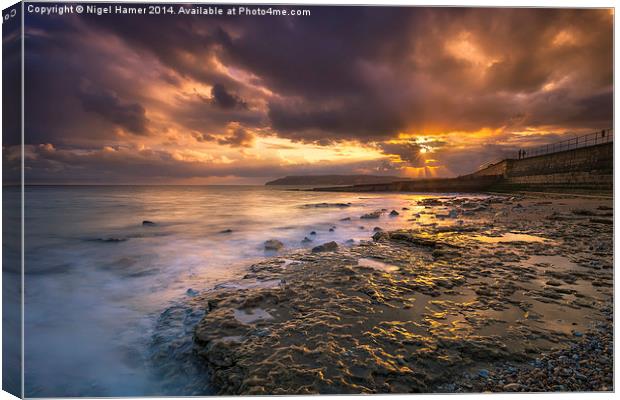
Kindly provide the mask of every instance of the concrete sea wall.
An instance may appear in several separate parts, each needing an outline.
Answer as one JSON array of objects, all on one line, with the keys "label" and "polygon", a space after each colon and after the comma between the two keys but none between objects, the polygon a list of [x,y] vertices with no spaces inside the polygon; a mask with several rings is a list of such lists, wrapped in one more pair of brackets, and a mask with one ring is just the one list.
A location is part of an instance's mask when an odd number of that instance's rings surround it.
[{"label": "concrete sea wall", "polygon": [[613,142],[533,157],[524,159],[508,159],[471,174],[473,176],[500,175],[504,179],[497,185],[497,189],[506,190],[538,190],[547,191],[551,190],[568,191],[611,191],[613,187]]},{"label": "concrete sea wall", "polygon": [[382,184],[370,184],[314,189],[320,191],[374,192],[393,191],[426,192],[462,192],[499,191],[543,191],[612,193],[613,187],[613,141],[602,144],[532,157],[523,159],[506,159],[468,175],[447,179],[430,179],[407,181],[400,181]]}]

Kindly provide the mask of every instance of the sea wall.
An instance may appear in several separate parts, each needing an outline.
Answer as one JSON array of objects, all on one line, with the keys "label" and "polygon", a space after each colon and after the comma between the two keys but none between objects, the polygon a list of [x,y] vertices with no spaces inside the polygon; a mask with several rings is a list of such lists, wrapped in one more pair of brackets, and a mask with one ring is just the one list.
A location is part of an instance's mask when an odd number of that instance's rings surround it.
[{"label": "sea wall", "polygon": [[611,192],[613,188],[613,142],[522,159],[505,159],[471,174],[449,179],[431,179],[403,181],[381,184],[367,184],[344,187],[337,187],[313,189],[323,191],[371,192],[399,191],[420,192],[460,192],[499,191],[550,191],[573,192]]},{"label": "sea wall", "polygon": [[613,142],[582,148],[576,149],[519,160],[506,160],[506,168],[503,174],[504,178],[498,188],[503,190],[582,191],[611,191],[613,187]]},{"label": "sea wall", "polygon": [[[571,180],[574,178],[583,180],[591,176],[606,174],[613,174],[613,142],[549,154],[523,159],[506,159],[466,176],[500,175],[506,178],[541,176],[549,175],[551,181],[555,182],[559,179]],[[568,174],[573,172],[588,172],[588,174]],[[537,183],[542,178],[536,178]]]},{"label": "sea wall", "polygon": [[591,177],[595,171],[598,174],[613,174],[613,142],[603,144],[534,157],[521,160],[510,160],[506,173],[508,178],[541,175],[545,175],[564,174],[566,178],[570,180],[573,176],[578,177],[585,177],[588,175],[568,174],[570,172],[588,172]]},{"label": "sea wall", "polygon": [[506,176],[508,170],[511,164],[515,160],[507,159],[494,164],[488,166],[484,168],[467,176]]}]

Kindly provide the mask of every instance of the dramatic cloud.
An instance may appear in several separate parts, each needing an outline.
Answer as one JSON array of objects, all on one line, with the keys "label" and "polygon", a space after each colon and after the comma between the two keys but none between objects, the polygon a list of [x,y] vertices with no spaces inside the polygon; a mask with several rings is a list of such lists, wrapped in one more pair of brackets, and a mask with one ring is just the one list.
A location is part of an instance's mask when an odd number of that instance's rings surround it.
[{"label": "dramatic cloud", "polygon": [[387,155],[397,156],[398,160],[396,161],[405,162],[409,165],[417,167],[423,166],[424,161],[421,156],[421,152],[424,148],[420,144],[407,142],[405,143],[380,143],[379,148]]},{"label": "dramatic cloud", "polygon": [[262,17],[117,15],[26,16],[26,142],[34,148],[30,175],[40,180],[95,176],[92,171],[103,171],[101,180],[121,181],[133,167],[141,171],[131,179],[154,179],[172,182],[216,176],[262,181],[281,175],[295,173],[397,173],[408,176],[450,176],[470,172],[483,163],[514,154],[520,148],[542,144],[589,131],[610,128],[613,120],[613,13],[603,9],[370,7],[310,7],[310,17]]},{"label": "dramatic cloud", "polygon": [[227,128],[227,132],[223,135],[219,136],[197,132],[193,132],[194,138],[199,142],[216,142],[221,145],[227,145],[233,147],[249,147],[254,144],[256,137],[255,135],[237,124],[232,124]]},{"label": "dramatic cloud", "polygon": [[120,99],[114,91],[100,88],[96,88],[88,81],[83,81],[80,90],[79,97],[85,110],[89,112],[93,112],[133,133],[141,135],[148,134],[148,120],[145,115],[145,110],[143,106],[137,103],[131,103]]},{"label": "dramatic cloud", "polygon": [[211,93],[214,104],[221,108],[226,109],[231,109],[237,107],[246,108],[246,104],[237,96],[228,92],[224,86],[220,84],[215,84],[212,88]]}]

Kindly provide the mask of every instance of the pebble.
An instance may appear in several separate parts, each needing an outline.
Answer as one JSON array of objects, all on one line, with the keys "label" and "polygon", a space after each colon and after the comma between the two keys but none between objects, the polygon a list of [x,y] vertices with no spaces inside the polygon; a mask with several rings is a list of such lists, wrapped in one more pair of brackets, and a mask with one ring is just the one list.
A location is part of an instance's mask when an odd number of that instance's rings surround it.
[{"label": "pebble", "polygon": [[503,386],[503,390],[506,391],[512,392],[517,391],[521,388],[521,385],[518,383],[511,383]]}]

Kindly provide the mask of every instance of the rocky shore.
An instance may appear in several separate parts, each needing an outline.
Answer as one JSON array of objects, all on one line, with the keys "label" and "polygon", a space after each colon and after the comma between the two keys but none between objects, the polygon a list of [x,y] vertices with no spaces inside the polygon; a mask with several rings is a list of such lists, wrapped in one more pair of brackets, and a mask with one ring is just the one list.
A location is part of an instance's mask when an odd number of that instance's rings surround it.
[{"label": "rocky shore", "polygon": [[[205,379],[219,394],[406,393],[412,392],[613,391],[612,309],[613,305],[613,216],[611,199],[545,196],[432,197],[412,204],[396,213],[377,212],[372,221],[377,226],[372,239],[351,245],[327,243],[321,249],[283,253],[251,266],[244,278],[194,295],[188,301],[192,307],[205,313],[194,329],[194,348],[208,370]],[[403,229],[387,232],[381,229],[381,220],[389,218],[403,218]]]}]

